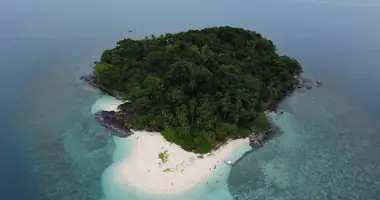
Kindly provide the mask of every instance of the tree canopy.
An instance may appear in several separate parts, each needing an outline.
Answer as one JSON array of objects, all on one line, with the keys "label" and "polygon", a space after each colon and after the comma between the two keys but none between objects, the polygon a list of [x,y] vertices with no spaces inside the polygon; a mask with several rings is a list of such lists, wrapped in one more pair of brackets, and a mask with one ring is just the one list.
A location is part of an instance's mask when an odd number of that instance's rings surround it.
[{"label": "tree canopy", "polygon": [[281,56],[276,53],[276,48],[272,41],[265,38],[253,31],[228,27],[216,27],[164,35],[147,37],[141,40],[125,39],[119,41],[114,49],[104,51],[99,62],[95,65],[95,75],[104,86],[126,93],[125,99],[131,100],[136,109],[137,115],[135,129],[148,129],[162,132],[163,136],[169,141],[179,145],[188,151],[194,150],[200,153],[207,153],[214,147],[230,138],[233,139],[247,136],[253,131],[260,131],[270,129],[270,124],[264,112],[267,105],[276,103],[294,88],[293,82],[294,76],[302,72],[299,62],[289,56]]}]

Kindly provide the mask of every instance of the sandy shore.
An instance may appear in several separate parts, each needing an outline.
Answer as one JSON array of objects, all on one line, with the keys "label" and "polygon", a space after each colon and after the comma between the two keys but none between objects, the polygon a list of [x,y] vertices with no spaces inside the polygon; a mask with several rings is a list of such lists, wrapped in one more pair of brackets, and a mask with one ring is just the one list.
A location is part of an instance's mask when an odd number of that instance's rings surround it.
[{"label": "sandy shore", "polygon": [[107,111],[115,111],[115,113],[118,109],[118,106],[123,103],[123,102],[119,100],[115,100],[114,102],[110,103],[108,103],[104,108],[103,106],[102,110]]},{"label": "sandy shore", "polygon": [[[142,191],[158,195],[170,195],[180,193],[190,189],[209,175],[220,165],[225,165],[224,160],[238,147],[242,145],[248,145],[248,139],[240,139],[231,141],[214,152],[210,155],[205,155],[204,158],[197,158],[197,154],[185,151],[177,145],[166,141],[161,134],[148,132],[138,131],[132,137],[133,151],[129,158],[119,163],[117,167],[118,175],[116,182],[123,183],[134,186]],[[158,157],[159,153],[167,151],[168,158],[166,162],[162,162]]]},{"label": "sandy shore", "polygon": [[[198,158],[199,154],[188,152],[184,150],[176,144],[167,142],[160,133],[140,131],[135,131],[135,134],[126,139],[131,140],[132,148],[131,154],[125,159],[118,162],[114,167],[116,176],[114,180],[117,185],[121,187],[126,186],[133,186],[138,189],[145,192],[156,195],[171,195],[184,192],[192,188],[206,178],[212,173],[221,165],[227,165],[224,162],[238,147],[249,144],[248,138],[244,139],[233,140],[228,142],[217,150],[209,154],[204,155],[204,158]],[[98,102],[97,109],[110,111],[117,111],[117,107],[123,102],[107,97]],[[159,153],[167,152],[168,159],[164,162],[158,157]]]}]

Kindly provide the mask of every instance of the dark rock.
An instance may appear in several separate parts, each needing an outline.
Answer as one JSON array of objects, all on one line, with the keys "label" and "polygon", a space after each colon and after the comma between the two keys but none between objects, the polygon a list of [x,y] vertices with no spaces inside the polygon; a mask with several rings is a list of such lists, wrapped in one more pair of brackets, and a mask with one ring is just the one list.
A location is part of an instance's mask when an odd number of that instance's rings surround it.
[{"label": "dark rock", "polygon": [[[95,118],[100,122],[102,126],[110,130],[114,134],[120,137],[127,137],[133,134],[132,129],[135,123],[136,114],[133,106],[129,101],[118,106],[118,112],[112,111],[100,111],[95,114]],[[92,86],[99,89],[104,92],[118,99],[122,99],[123,94],[120,92],[106,87],[102,85],[98,79],[94,74],[89,74],[84,76],[80,77],[81,80],[85,81]]]},{"label": "dark rock", "polygon": [[102,126],[112,131],[112,133],[120,137],[124,138],[129,136],[133,134],[133,133],[129,127],[128,129],[125,125],[125,122],[123,118],[123,117],[120,116],[119,113],[112,111],[100,111],[96,113],[95,114],[95,118],[99,121]]},{"label": "dark rock", "polygon": [[99,89],[104,92],[112,96],[113,96],[117,99],[121,100],[123,95],[121,92],[108,88],[102,85],[98,79],[94,74],[86,74],[88,75],[81,76],[80,79],[87,82],[89,84],[94,87]]},{"label": "dark rock", "polygon": [[296,75],[294,79],[293,77],[292,83],[293,85],[297,85],[301,82],[300,81],[297,77]]},{"label": "dark rock", "polygon": [[252,148],[255,149],[263,146],[264,142],[273,137],[278,133],[279,133],[279,127],[275,126],[274,127],[266,131],[260,132],[252,132],[249,136],[249,143]]},{"label": "dark rock", "polygon": [[121,112],[126,113],[135,113],[135,109],[131,102],[126,102],[124,103],[119,105],[118,108]]},{"label": "dark rock", "polygon": [[278,108],[278,107],[276,103],[270,103],[267,108],[270,112],[276,112]]},{"label": "dark rock", "polygon": [[299,88],[307,87],[305,88],[309,89],[313,89],[312,88],[314,84],[314,81],[310,78],[302,76],[303,75],[298,75],[299,76],[296,76],[297,81],[298,79],[298,83],[296,87]]},{"label": "dark rock", "polygon": [[127,137],[133,134],[132,130],[135,124],[136,114],[135,109],[132,103],[128,102],[127,102],[118,106],[118,112],[112,111],[100,111],[95,114],[95,118],[101,123],[101,125],[110,130],[116,135],[120,137]]},{"label": "dark rock", "polygon": [[322,80],[317,80],[316,82],[318,87],[322,86],[323,84]]},{"label": "dark rock", "polygon": [[131,102],[126,102],[118,106],[119,112],[119,116],[123,118],[123,119],[129,126],[131,129],[134,126],[136,117],[136,112],[135,108]]}]

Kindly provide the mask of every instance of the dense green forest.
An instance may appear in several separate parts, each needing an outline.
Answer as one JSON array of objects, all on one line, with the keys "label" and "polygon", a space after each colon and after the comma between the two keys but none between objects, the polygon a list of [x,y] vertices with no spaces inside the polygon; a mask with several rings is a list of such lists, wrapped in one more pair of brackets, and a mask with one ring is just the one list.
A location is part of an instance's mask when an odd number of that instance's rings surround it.
[{"label": "dense green forest", "polygon": [[147,37],[141,40],[125,39],[118,42],[116,48],[104,51],[99,62],[95,66],[95,75],[104,86],[120,91],[125,92],[125,99],[131,100],[137,111],[137,117],[134,129],[147,129],[162,132],[166,139],[181,146],[186,150],[204,153],[209,152],[214,147],[230,138],[234,139],[247,136],[253,131],[260,131],[270,129],[270,124],[263,110],[270,104],[276,103],[288,93],[294,89],[294,76],[302,72],[299,62],[289,56],[281,56],[276,53],[276,48],[272,41],[265,38],[253,31],[230,27],[215,27],[191,31]]}]

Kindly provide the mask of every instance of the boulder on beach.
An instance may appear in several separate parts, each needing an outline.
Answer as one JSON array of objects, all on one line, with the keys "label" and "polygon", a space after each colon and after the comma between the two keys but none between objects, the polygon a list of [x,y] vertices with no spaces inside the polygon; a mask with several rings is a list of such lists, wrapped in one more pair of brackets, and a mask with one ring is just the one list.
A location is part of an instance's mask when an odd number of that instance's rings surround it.
[{"label": "boulder on beach", "polygon": [[133,134],[133,133],[130,128],[125,126],[125,124],[124,119],[119,117],[117,112],[113,111],[100,111],[96,113],[95,114],[95,118],[99,121],[102,126],[110,130],[111,130],[112,134],[114,134],[120,137],[124,138],[129,136]]}]

